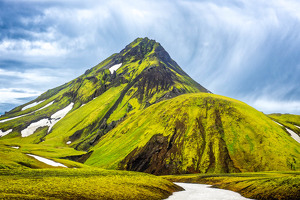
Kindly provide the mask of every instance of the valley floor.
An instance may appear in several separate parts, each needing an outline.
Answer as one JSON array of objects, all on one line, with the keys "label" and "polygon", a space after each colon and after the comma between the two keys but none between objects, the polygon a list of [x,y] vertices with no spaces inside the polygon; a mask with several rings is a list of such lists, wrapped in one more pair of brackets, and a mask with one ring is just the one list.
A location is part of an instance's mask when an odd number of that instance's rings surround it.
[{"label": "valley floor", "polygon": [[213,187],[231,190],[240,193],[242,196],[253,199],[300,199],[300,172],[258,172],[254,173],[247,173],[225,174],[197,174],[181,175],[177,175],[163,176],[168,180],[176,182],[197,183],[213,185]]},{"label": "valley floor", "polygon": [[164,199],[171,195],[172,192],[180,190],[181,188],[166,180],[160,177],[143,173],[112,170],[106,170],[94,168],[76,169],[36,169],[0,170],[0,199],[83,199]]},{"label": "valley floor", "polygon": [[[242,196],[253,199],[299,199],[300,195],[300,172],[266,172],[248,173],[226,174],[200,174],[178,175],[161,176],[161,177],[143,173],[113,170],[107,170],[90,167],[91,168],[73,169],[60,168],[52,169],[4,169],[0,170],[0,199],[165,199],[174,192],[182,190],[182,188],[169,181],[179,182],[209,184],[213,187],[231,190],[240,193]],[[226,195],[231,194],[238,199],[243,199],[236,193],[229,191],[223,191]],[[178,192],[179,195],[185,193],[184,198],[188,200],[189,195],[199,195],[197,194],[191,194],[188,192]],[[204,185],[200,185],[204,189],[213,190],[213,188],[208,188]],[[188,184],[194,188],[199,185]],[[202,194],[200,195],[208,196],[212,194]]]}]

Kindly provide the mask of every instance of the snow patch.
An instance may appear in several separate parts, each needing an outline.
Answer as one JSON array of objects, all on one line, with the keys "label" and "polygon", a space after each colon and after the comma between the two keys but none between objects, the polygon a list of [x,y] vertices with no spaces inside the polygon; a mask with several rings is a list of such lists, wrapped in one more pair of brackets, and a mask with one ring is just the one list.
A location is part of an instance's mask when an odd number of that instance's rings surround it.
[{"label": "snow patch", "polygon": [[36,155],[30,154],[25,154],[32,157],[33,157],[41,162],[45,163],[45,164],[57,167],[63,167],[67,168],[68,167],[62,164],[49,159],[44,158]]},{"label": "snow patch", "polygon": [[71,103],[66,107],[61,110],[58,111],[51,116],[50,123],[51,124],[48,131],[49,133],[50,131],[55,124],[64,117],[66,116],[64,115],[68,115],[67,114],[73,107],[74,103],[73,102]]},{"label": "snow patch", "polygon": [[272,121],[281,126],[283,126],[283,125],[275,121]]},{"label": "snow patch", "polygon": [[115,71],[122,66],[122,63],[120,63],[115,65],[114,65],[111,67],[109,69],[111,73],[111,74]]},{"label": "snow patch", "polygon": [[73,142],[69,141],[65,143],[68,145],[72,143]]},{"label": "snow patch", "polygon": [[21,135],[22,137],[26,137],[31,135],[40,127],[50,126],[50,122],[46,117],[45,119],[41,119],[41,120],[30,124],[28,127],[21,131]]},{"label": "snow patch", "polygon": [[87,104],[83,104],[79,107],[82,107]]},{"label": "snow patch", "polygon": [[184,191],[175,192],[166,200],[180,200],[184,199],[193,200],[200,200],[198,199],[205,200],[244,200],[249,199],[242,196],[238,193],[228,190],[220,189],[216,188],[212,188],[211,185],[202,184],[186,183],[175,183],[175,184],[180,186],[185,189],[184,190]]},{"label": "snow patch", "polygon": [[11,148],[17,149],[21,148],[18,146],[11,146]]},{"label": "snow patch", "polygon": [[53,126],[67,114],[73,107],[74,103],[70,103],[68,106],[58,111],[51,116],[50,119],[46,118],[40,120],[36,122],[30,124],[28,127],[21,131],[21,133],[22,137],[26,137],[33,134],[39,127],[43,127],[47,126],[49,127],[48,132],[49,133]]},{"label": "snow patch", "polygon": [[46,105],[35,111],[32,112],[35,112],[41,110],[47,107],[48,107],[54,103],[54,101],[51,102]]},{"label": "snow patch", "polygon": [[55,102],[53,101],[51,102],[39,109],[31,112],[29,113],[14,117],[2,120],[0,122],[1,123],[15,119],[25,116],[26,116],[35,112],[43,109],[53,104]]},{"label": "snow patch", "polygon": [[[286,129],[293,139],[295,139],[299,144],[300,142],[300,138],[298,134],[297,134],[293,131],[285,127],[284,128]],[[281,126],[283,126],[283,125],[275,121],[274,122]],[[299,126],[293,125],[295,126],[299,128],[300,128]]]},{"label": "snow patch", "polygon": [[35,106],[45,101],[46,100],[42,100],[42,101],[35,102],[25,106],[25,107],[22,108],[22,111]]},{"label": "snow patch", "polygon": [[27,113],[29,114],[26,114],[14,117],[2,120],[0,122],[1,123],[15,119],[25,116],[30,114],[32,113]]},{"label": "snow patch", "polygon": [[10,130],[4,131],[0,130],[0,137],[2,137],[10,133],[10,131],[11,133],[13,129],[8,129]]},{"label": "snow patch", "polygon": [[300,126],[294,125],[295,126],[299,129],[300,129]]},{"label": "snow patch", "polygon": [[287,128],[285,129],[290,133],[291,137],[297,141],[299,143],[300,143],[300,139],[299,135],[298,135],[293,131]]}]

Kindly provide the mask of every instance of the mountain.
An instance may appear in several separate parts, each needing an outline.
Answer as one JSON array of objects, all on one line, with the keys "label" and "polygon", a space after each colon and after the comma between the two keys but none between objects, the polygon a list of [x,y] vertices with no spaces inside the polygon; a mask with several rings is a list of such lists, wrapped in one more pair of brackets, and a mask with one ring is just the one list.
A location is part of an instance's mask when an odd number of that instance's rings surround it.
[{"label": "mountain", "polygon": [[24,153],[31,153],[57,159],[67,159],[80,162],[86,165],[112,169],[121,169],[146,172],[156,174],[204,173],[257,171],[268,170],[299,170],[299,145],[284,129],[267,116],[242,102],[225,97],[213,94],[188,76],[170,56],[158,42],[145,38],[138,38],[118,53],[112,55],[77,78],[59,87],[49,90],[34,100],[23,105],[17,107],[0,117],[0,147],[13,154],[12,150],[6,149],[11,146],[18,146],[18,156],[8,162],[14,156],[5,156],[6,162],[2,163],[2,167],[32,167],[28,161],[24,162]]},{"label": "mountain", "polygon": [[[72,142],[71,146],[76,149],[85,150],[97,142],[100,137],[112,128],[130,112],[141,109],[156,103],[164,99],[168,99],[185,93],[196,92],[209,92],[207,90],[189,77],[168,54],[159,43],[147,38],[138,38],[130,44],[118,54],[114,54],[96,66],[86,71],[85,74],[63,85],[46,92],[31,102],[15,108],[0,118],[0,128],[4,133],[11,130],[7,137],[22,136],[28,136],[34,133],[39,132],[39,141],[55,140],[63,145],[68,141]],[[57,118],[62,118],[66,112],[70,114],[62,120],[58,122]],[[64,121],[66,125],[52,127],[54,123],[64,124]],[[62,116],[54,116],[60,109]],[[43,129],[33,129],[37,127],[47,127]]]}]

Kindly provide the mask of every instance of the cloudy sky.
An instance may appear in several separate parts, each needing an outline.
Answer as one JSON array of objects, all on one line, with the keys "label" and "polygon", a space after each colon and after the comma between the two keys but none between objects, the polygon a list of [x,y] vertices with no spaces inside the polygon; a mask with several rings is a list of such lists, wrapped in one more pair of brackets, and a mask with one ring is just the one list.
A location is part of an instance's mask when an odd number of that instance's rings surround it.
[{"label": "cloudy sky", "polygon": [[137,37],[148,37],[161,43],[171,56],[191,77],[214,93],[227,96],[241,100],[261,111],[268,113],[278,112],[300,114],[300,0],[191,0],[171,1],[117,0],[102,1],[98,0],[70,0],[66,1],[56,0],[0,0],[0,113],[7,111],[34,98],[41,93],[75,78],[113,53],[118,52]]}]

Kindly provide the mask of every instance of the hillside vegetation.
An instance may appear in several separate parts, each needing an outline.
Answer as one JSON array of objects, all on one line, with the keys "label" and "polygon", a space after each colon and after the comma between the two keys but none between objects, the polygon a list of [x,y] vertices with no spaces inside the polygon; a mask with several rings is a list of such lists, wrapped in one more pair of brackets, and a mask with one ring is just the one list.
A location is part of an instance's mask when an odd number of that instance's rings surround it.
[{"label": "hillside vegetation", "polygon": [[275,170],[299,170],[300,154],[299,144],[292,138],[277,124],[262,113],[242,102],[218,95],[203,93],[196,94],[186,94],[153,105],[142,111],[130,115],[114,129],[105,135],[93,149],[94,152],[85,164],[107,168],[132,170],[158,174],[205,173],[240,172]]},{"label": "hillside vegetation", "polygon": [[92,168],[87,169],[62,169],[10,170],[0,170],[0,199],[65,199],[63,200],[72,199],[117,199],[163,199],[167,197],[173,192],[179,190],[180,188],[172,183],[162,178],[147,174],[132,172],[105,170]]},{"label": "hillside vegetation", "polygon": [[48,158],[63,164],[71,168],[84,168],[89,166],[80,163],[64,159],[59,159],[71,155],[81,155],[86,153],[84,152],[80,152],[75,150],[71,148],[55,148],[47,146],[32,144],[13,143],[13,145],[9,145],[4,143],[10,143],[6,141],[0,141],[0,169],[26,169],[31,168],[35,169],[40,168],[56,168],[51,166],[37,160],[25,154],[31,154],[38,155],[43,157]]}]

